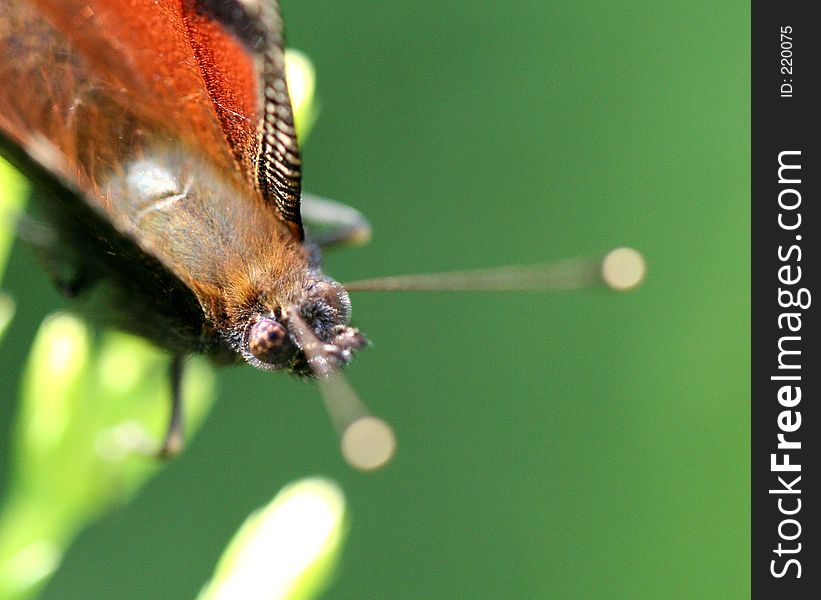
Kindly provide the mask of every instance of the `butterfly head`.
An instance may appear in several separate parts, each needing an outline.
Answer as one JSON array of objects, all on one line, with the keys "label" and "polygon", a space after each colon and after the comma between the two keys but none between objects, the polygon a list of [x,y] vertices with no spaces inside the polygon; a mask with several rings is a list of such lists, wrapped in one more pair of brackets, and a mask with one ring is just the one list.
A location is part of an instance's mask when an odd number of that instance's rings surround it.
[{"label": "butterfly head", "polygon": [[338,369],[352,360],[354,351],[364,346],[367,342],[365,336],[357,329],[349,325],[351,310],[348,294],[340,284],[327,276],[321,275],[306,281],[292,303],[266,307],[248,316],[240,351],[246,362],[262,370],[288,369],[298,374],[309,375],[325,374]]}]

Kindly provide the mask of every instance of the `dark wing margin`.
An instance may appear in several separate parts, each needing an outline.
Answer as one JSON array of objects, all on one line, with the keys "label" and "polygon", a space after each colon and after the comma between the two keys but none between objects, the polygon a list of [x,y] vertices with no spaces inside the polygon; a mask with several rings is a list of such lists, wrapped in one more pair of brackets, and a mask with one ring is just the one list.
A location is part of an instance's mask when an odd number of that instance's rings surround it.
[{"label": "dark wing margin", "polygon": [[[275,0],[184,0],[193,47],[227,138],[239,163],[255,177],[254,185],[265,202],[275,210],[277,215],[289,228],[297,239],[302,240],[304,236],[300,212],[301,184],[301,164],[292,107],[285,77],[285,60],[283,38],[283,26],[278,4]],[[232,97],[231,89],[236,90],[236,64],[225,64],[231,57],[232,52],[214,53],[213,48],[227,47],[224,40],[218,40],[220,33],[212,28],[214,23],[219,24],[238,40],[253,59],[255,105],[251,112],[242,97]]]}]

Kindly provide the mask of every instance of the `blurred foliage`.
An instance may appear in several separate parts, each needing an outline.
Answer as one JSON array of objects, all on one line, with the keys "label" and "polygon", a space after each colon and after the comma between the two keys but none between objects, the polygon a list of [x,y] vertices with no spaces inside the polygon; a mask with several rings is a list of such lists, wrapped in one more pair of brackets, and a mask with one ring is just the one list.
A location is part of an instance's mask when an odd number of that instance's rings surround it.
[{"label": "blurred foliage", "polygon": [[[169,360],[165,354],[133,336],[106,332],[98,342],[87,325],[75,317],[58,313],[45,320],[34,341],[26,369],[14,433],[13,462],[0,522],[0,598],[29,598],[59,565],[62,555],[78,531],[113,505],[127,500],[162,464],[154,457],[168,418],[169,396],[168,376]],[[182,387],[190,437],[199,427],[213,400],[214,379],[211,370],[200,360],[188,362]]]},{"label": "blurred foliage", "polygon": [[[0,156],[0,282],[2,282],[3,276],[14,236],[13,225],[17,215],[22,207],[24,197],[27,191],[27,185],[24,179],[9,165]],[[14,304],[11,298],[0,291],[0,341],[14,313]]]},{"label": "blurred foliage", "polygon": [[202,591],[197,600],[306,600],[314,597],[326,587],[335,565],[347,530],[345,500],[341,490],[335,483],[322,479],[315,478],[298,481],[287,486],[269,504],[250,515],[228,546],[219,562],[213,578]]}]

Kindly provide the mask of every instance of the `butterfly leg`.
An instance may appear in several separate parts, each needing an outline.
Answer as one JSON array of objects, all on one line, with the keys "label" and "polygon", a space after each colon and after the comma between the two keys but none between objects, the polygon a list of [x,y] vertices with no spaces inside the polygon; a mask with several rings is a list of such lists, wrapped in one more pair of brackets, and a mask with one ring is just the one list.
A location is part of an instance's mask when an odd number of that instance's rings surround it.
[{"label": "butterfly leg", "polygon": [[173,458],[182,451],[184,444],[184,415],[181,391],[181,384],[184,367],[184,357],[180,355],[174,355],[170,368],[171,398],[171,413],[166,433],[157,456],[164,460]]},{"label": "butterfly leg", "polygon": [[371,239],[371,228],[370,224],[364,215],[358,211],[344,204],[316,196],[304,194],[302,198],[301,213],[304,220],[311,224],[319,226],[319,230],[311,236],[314,243],[324,249],[348,245],[363,245]]}]

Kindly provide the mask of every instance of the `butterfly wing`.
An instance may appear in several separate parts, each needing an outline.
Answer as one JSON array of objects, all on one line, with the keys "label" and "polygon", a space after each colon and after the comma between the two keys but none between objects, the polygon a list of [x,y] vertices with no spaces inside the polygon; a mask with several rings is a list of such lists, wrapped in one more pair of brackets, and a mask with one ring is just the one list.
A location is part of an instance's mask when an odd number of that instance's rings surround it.
[{"label": "butterfly wing", "polygon": [[262,197],[300,240],[304,237],[300,216],[301,162],[286,79],[281,19],[277,3],[257,0],[183,0],[183,9],[190,41],[224,133],[245,173],[253,174],[256,188]]},{"label": "butterfly wing", "polygon": [[244,189],[249,197],[267,206],[301,241],[300,196],[300,161],[284,70],[281,25],[276,3],[233,0],[6,0],[0,8],[0,74],[5,82],[21,82],[20,86],[5,85],[0,92],[0,126],[9,138],[24,142],[33,135],[41,135],[66,155],[66,163],[75,166],[79,189],[89,190],[103,209],[110,209],[99,186],[109,169],[142,152],[146,138],[166,137],[170,143],[186,145],[186,152],[200,154],[220,176]]}]

